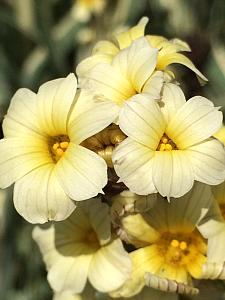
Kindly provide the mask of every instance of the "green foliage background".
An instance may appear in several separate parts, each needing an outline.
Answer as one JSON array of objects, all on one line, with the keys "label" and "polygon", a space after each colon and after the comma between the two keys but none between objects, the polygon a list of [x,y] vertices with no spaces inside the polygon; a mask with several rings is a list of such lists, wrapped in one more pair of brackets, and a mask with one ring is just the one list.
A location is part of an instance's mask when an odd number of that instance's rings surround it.
[{"label": "green foliage background", "polygon": [[[70,72],[74,72],[78,62],[89,54],[97,40],[109,38],[111,33],[119,27],[134,25],[144,15],[149,17],[150,21],[147,27],[147,33],[162,35],[168,38],[175,37],[186,40],[190,45],[193,51],[188,55],[196,65],[208,78],[209,82],[205,87],[201,87],[192,72],[180,66],[176,68],[178,78],[188,97],[198,94],[206,96],[216,104],[225,107],[225,0],[108,0],[106,8],[102,15],[94,16],[87,22],[79,22],[74,16],[73,10],[75,1],[71,0],[0,0],[0,123],[5,114],[11,98],[15,91],[21,87],[26,87],[36,91],[42,82],[66,75]],[[23,220],[15,211],[12,200],[12,190],[0,191],[0,300],[47,300],[52,298],[52,294],[46,280],[46,274],[39,251],[31,238],[32,225]],[[205,281],[200,284],[202,295],[194,298],[198,300],[202,299],[217,300],[225,299],[225,290],[223,282],[209,282]]]}]

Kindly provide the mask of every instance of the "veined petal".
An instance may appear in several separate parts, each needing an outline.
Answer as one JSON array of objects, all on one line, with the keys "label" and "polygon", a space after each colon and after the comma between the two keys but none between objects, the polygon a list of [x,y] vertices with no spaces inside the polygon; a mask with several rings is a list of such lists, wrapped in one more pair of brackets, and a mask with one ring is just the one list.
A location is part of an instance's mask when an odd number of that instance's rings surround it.
[{"label": "veined petal", "polygon": [[104,97],[114,102],[118,105],[123,105],[124,101],[128,99],[137,93],[129,81],[123,75],[118,69],[109,64],[103,63],[99,63],[94,67],[86,74],[85,78],[81,83],[81,87],[87,89],[92,92],[97,96]]},{"label": "veined petal", "polygon": [[161,91],[163,86],[164,80],[164,73],[161,71],[154,71],[153,73],[146,82],[142,90],[143,93],[146,93],[150,95],[152,99],[157,100],[161,98]]},{"label": "veined petal", "polygon": [[140,195],[145,195],[155,193],[156,191],[152,178],[152,159],[155,153],[148,148],[133,141],[129,138],[126,138],[115,150],[113,157],[113,161],[115,170],[117,174],[120,178],[120,181],[125,183],[131,191]]},{"label": "veined petal", "polygon": [[[70,140],[74,143],[79,144],[86,139],[91,136],[99,132],[105,128],[109,125],[115,120],[118,115],[119,111],[119,107],[115,103],[110,101],[92,100],[91,96],[86,93],[82,92],[77,102],[80,107],[75,107],[73,112],[71,116],[71,119],[68,125],[68,135],[70,136]],[[82,110],[82,106],[86,106],[83,108]]]},{"label": "veined petal", "polygon": [[56,165],[55,170],[57,176],[59,181],[67,195],[73,199],[77,201],[88,199],[102,192],[102,188],[106,185],[107,181],[107,166],[104,160],[97,155],[93,152],[81,146],[73,144],[71,141],[67,150],[63,156]]},{"label": "veined petal", "polygon": [[72,212],[75,208],[75,203],[67,196],[58,182],[54,172],[54,164],[49,164],[40,167],[34,170],[26,175],[20,179],[15,183],[14,192],[14,203],[15,207],[19,214],[23,216],[28,222],[33,223],[44,223],[50,220],[60,221],[66,219]]},{"label": "veined petal", "polygon": [[2,125],[3,127],[4,136],[8,138],[9,137],[17,137],[22,136],[22,137],[30,135],[33,136],[39,136],[41,135],[39,123],[37,116],[37,101],[36,94],[28,89],[23,88],[18,90],[15,94],[12,99],[8,110]]},{"label": "veined petal", "polygon": [[147,17],[143,17],[138,23],[136,26],[132,27],[128,30],[127,31],[115,34],[115,38],[116,38],[119,44],[120,49],[125,49],[123,48],[129,47],[132,42],[133,41],[139,38],[144,36],[144,33],[146,25],[147,24],[149,19]]},{"label": "veined petal", "polygon": [[0,187],[5,188],[9,186],[16,181],[34,169],[43,165],[52,163],[51,157],[49,153],[46,141],[42,138],[32,137],[27,138],[9,138],[0,140],[0,154],[1,152],[0,161]]},{"label": "veined petal", "polygon": [[208,80],[195,66],[191,61],[191,60],[184,55],[180,53],[171,53],[167,54],[167,53],[160,55],[160,51],[159,54],[157,64],[157,69],[159,70],[163,70],[169,65],[174,63],[178,63],[183,65],[187,67],[193,71],[203,82],[207,82]]},{"label": "veined petal", "polygon": [[68,256],[68,257],[61,256],[55,264],[49,270],[47,278],[50,285],[54,291],[58,292],[69,291],[73,293],[81,293],[86,285],[89,266],[92,258],[92,254],[88,255],[83,255],[72,257]]},{"label": "veined petal", "polygon": [[[144,85],[147,80],[152,74],[156,66],[158,50],[151,47],[146,39],[143,37],[139,39],[132,42],[131,46],[119,52],[112,61],[112,65],[121,70],[122,74],[126,73],[127,78],[131,81],[133,88],[139,93],[141,92]],[[125,67],[123,66],[125,62]]]},{"label": "veined petal", "polygon": [[222,112],[218,111],[219,108],[215,107],[212,102],[205,98],[200,96],[196,96],[187,101],[177,112],[174,116],[169,123],[167,127],[166,132],[170,138],[174,141],[179,149],[184,149],[196,144],[212,136],[222,125]]},{"label": "veined petal", "polygon": [[127,135],[136,141],[148,147],[153,150],[156,149],[162,136],[165,131],[166,125],[163,116],[157,103],[148,96],[148,94],[138,94],[140,95],[133,96],[130,101],[126,103],[120,114],[119,121],[119,125],[122,131]]},{"label": "veined petal", "polygon": [[86,74],[91,71],[91,69],[95,67],[98,63],[105,63],[110,64],[112,60],[113,57],[110,55],[103,53],[98,53],[85,59],[81,61],[78,65],[76,69],[76,73],[78,77],[79,81],[79,83],[84,79]]},{"label": "veined petal", "polygon": [[132,272],[130,277],[121,288],[110,294],[114,297],[131,297],[137,294],[142,290],[145,285],[145,273],[147,272],[156,273],[162,265],[164,257],[160,256],[157,250],[155,245],[151,245],[131,252],[130,256],[132,261]]},{"label": "veined petal", "polygon": [[114,290],[118,288],[129,278],[131,270],[131,263],[130,258],[127,252],[123,248],[122,242],[118,238],[106,246],[102,247],[93,255],[93,259],[91,260],[90,267],[88,273],[88,277],[91,283],[95,288],[101,292],[109,292]]},{"label": "veined petal", "polygon": [[165,83],[163,87],[162,97],[160,103],[161,110],[167,123],[172,119],[178,110],[179,109],[186,103],[186,100],[184,94],[182,90],[178,85],[171,83]]},{"label": "veined petal", "polygon": [[194,174],[195,180],[211,185],[215,185],[219,184],[224,181],[225,177],[225,151],[223,146],[220,142],[215,139],[209,139],[195,146],[190,147],[189,149],[185,151],[192,166]]},{"label": "veined petal", "polygon": [[189,160],[184,151],[176,150],[170,151],[156,151],[153,161],[152,173],[153,175],[153,181],[156,188],[161,195],[165,197],[173,197],[177,198],[182,196],[190,190],[193,185],[194,181],[194,174]]},{"label": "veined petal", "polygon": [[54,136],[58,134],[67,134],[67,123],[76,92],[77,86],[77,82],[76,78],[73,73],[64,78],[61,78],[44,83],[39,89],[37,94],[38,108],[38,112],[42,129],[46,133],[51,136]]}]

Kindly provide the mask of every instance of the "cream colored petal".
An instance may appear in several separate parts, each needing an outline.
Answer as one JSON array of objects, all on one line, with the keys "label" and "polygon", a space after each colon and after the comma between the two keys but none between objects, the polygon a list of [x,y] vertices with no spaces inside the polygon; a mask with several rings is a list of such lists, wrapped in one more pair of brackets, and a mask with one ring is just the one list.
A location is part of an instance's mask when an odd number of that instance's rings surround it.
[{"label": "cream colored petal", "polygon": [[[74,111],[68,126],[68,134],[70,137],[70,141],[75,142],[73,143],[79,144],[86,139],[91,136],[99,132],[105,128],[109,125],[115,120],[118,115],[119,111],[119,107],[113,102],[109,101],[93,100],[89,97],[83,93],[81,95],[82,99],[78,99],[78,103],[80,107],[78,107],[78,111],[76,114],[76,105]],[[85,109],[81,110],[82,102],[84,103]],[[87,101],[86,105],[85,101]]]},{"label": "cream colored petal", "polygon": [[31,137],[28,138],[14,138],[2,139],[0,142],[0,187],[3,188],[7,187],[34,169],[46,164],[51,164],[52,160],[49,154],[48,149],[46,142],[42,139]]},{"label": "cream colored petal", "polygon": [[74,294],[70,292],[61,292],[63,293],[58,293],[54,294],[53,299],[54,300],[83,300],[83,298],[81,294]]},{"label": "cream colored petal", "polygon": [[99,41],[94,47],[92,53],[95,54],[105,54],[113,56],[115,56],[119,51],[118,47],[114,44],[113,43],[106,40],[101,40],[103,41]]},{"label": "cream colored petal", "polygon": [[178,85],[171,83],[165,83],[163,87],[162,96],[161,100],[159,103],[165,119],[168,124],[171,119],[172,119],[178,110],[179,109],[186,103],[186,100],[184,94],[182,90]]},{"label": "cream colored petal", "polygon": [[118,69],[109,64],[103,63],[99,63],[86,74],[85,79],[81,83],[81,87],[89,90],[95,95],[100,97],[104,97],[114,102],[118,105],[123,105],[124,101],[130,98],[131,96],[136,94],[135,90],[131,83],[123,75]]},{"label": "cream colored petal", "polygon": [[194,174],[189,160],[184,151],[176,150],[170,151],[156,151],[153,159],[152,172],[153,181],[156,188],[161,195],[165,197],[173,197],[177,198],[182,196],[186,193],[192,188],[194,181]]},{"label": "cream colored petal", "polygon": [[133,192],[141,195],[145,195],[157,192],[156,191],[152,178],[152,159],[155,153],[148,148],[133,141],[129,137],[118,146],[114,152],[113,157],[113,162],[116,173],[120,177],[120,181],[125,183],[126,186]]},{"label": "cream colored petal", "polygon": [[47,278],[50,285],[55,292],[59,292],[68,291],[74,293],[74,294],[82,292],[86,284],[87,280],[88,272],[92,256],[93,255],[81,255],[79,256],[61,256],[58,260],[49,270]]},{"label": "cream colored petal", "polygon": [[124,249],[122,243],[118,238],[108,245],[101,248],[95,253],[91,262],[90,267],[88,273],[88,277],[91,283],[98,291],[103,292],[109,292],[114,290],[118,288],[129,278],[131,271],[131,263],[130,258],[128,254]]},{"label": "cream colored petal", "polygon": [[131,297],[140,293],[145,285],[145,273],[148,272],[153,272],[153,273],[157,272],[163,263],[163,259],[158,253],[155,246],[149,246],[147,247],[141,248],[130,253],[130,255],[132,262],[132,270],[131,277],[125,283],[121,288],[111,293],[113,297]]},{"label": "cream colored petal", "polygon": [[38,245],[42,255],[44,261],[46,265],[47,271],[60,257],[60,255],[55,246],[55,229],[53,224],[47,224],[40,226],[35,226],[32,232],[32,237]]},{"label": "cream colored petal", "polygon": [[102,203],[99,199],[93,199],[89,205],[90,209],[89,216],[90,214],[90,222],[92,226],[98,237],[99,241],[101,245],[104,245],[110,241],[111,237],[111,220],[109,211],[109,207],[106,203]]},{"label": "cream colored petal", "polygon": [[199,223],[202,218],[204,218],[213,202],[213,197],[211,191],[210,186],[200,183],[195,183],[192,189],[186,194],[178,199],[171,198],[169,203],[161,196],[159,194],[155,205],[150,211],[146,212],[144,216],[148,223],[159,231],[163,231],[167,230],[173,232],[174,228],[183,228],[191,231],[195,229],[197,223]]},{"label": "cream colored petal", "polygon": [[107,181],[107,166],[104,160],[97,155],[93,152],[81,146],[70,143],[70,144],[62,159],[57,163],[55,169],[56,175],[66,194],[73,199],[77,201],[88,199],[102,192],[102,188],[106,185]]},{"label": "cream colored petal", "polygon": [[132,42],[133,41],[139,38],[144,36],[144,33],[147,22],[148,24],[148,19],[147,17],[143,17],[138,23],[137,25],[124,32],[119,33],[115,34],[115,38],[116,38],[119,44],[120,49],[125,49],[123,48],[129,47]]},{"label": "cream colored petal", "polygon": [[112,61],[112,65],[128,78],[135,90],[139,93],[141,92],[144,85],[147,80],[152,74],[156,66],[158,50],[150,46],[147,40],[143,37],[133,42],[130,47],[119,52]]},{"label": "cream colored petal", "polygon": [[146,82],[142,90],[143,93],[146,93],[150,95],[152,99],[157,100],[161,98],[161,92],[164,81],[164,73],[161,71],[154,71],[153,73]]},{"label": "cream colored petal", "polygon": [[50,81],[43,84],[39,89],[37,95],[39,120],[40,120],[42,130],[49,135],[53,136],[67,133],[67,123],[76,92],[77,86],[77,81],[75,76],[71,72],[66,78],[62,78]]},{"label": "cream colored petal", "polygon": [[208,80],[195,66],[191,61],[191,60],[184,55],[180,53],[171,53],[160,56],[159,54],[157,65],[157,69],[162,70],[163,70],[169,65],[175,63],[181,64],[187,67],[193,71],[199,78],[202,82],[207,82]]},{"label": "cream colored petal", "polygon": [[98,63],[106,63],[110,64],[113,58],[113,56],[108,54],[109,53],[98,53],[85,59],[81,61],[78,65],[76,69],[76,73],[78,77],[79,83],[81,82],[87,73],[91,71],[91,69],[95,67]]},{"label": "cream colored petal", "polygon": [[161,47],[162,49],[162,45],[169,42],[166,38],[162,36],[152,35],[147,35],[146,37],[147,39],[150,43],[152,47],[160,49]]},{"label": "cream colored petal", "polygon": [[220,142],[214,139],[209,139],[204,142],[195,146],[190,147],[186,152],[193,169],[195,180],[211,185],[216,185],[224,181],[225,177],[225,152],[224,148]]},{"label": "cream colored petal", "polygon": [[166,125],[163,116],[157,103],[147,94],[140,94],[131,98],[131,100],[125,104],[124,108],[121,111],[119,119],[119,125],[122,131],[128,136],[134,140],[148,147],[153,150],[156,149],[162,136],[165,131],[165,127]]},{"label": "cream colored petal", "polygon": [[15,207],[19,214],[23,216],[28,222],[33,223],[44,223],[50,220],[60,221],[66,219],[72,212],[75,208],[75,204],[65,193],[60,185],[54,172],[54,164],[49,164],[40,167],[34,170],[26,175],[20,179],[15,183],[14,192],[14,203]]},{"label": "cream colored petal", "polygon": [[22,137],[30,135],[33,136],[39,136],[43,134],[40,130],[38,117],[37,116],[37,101],[36,94],[28,89],[22,88],[17,91],[14,95],[12,99],[8,110],[2,125],[5,138],[6,137],[17,137],[21,136]]},{"label": "cream colored petal", "polygon": [[196,144],[208,138],[214,134],[222,125],[222,119],[223,117],[222,112],[218,111],[219,108],[215,107],[212,102],[205,98],[200,96],[196,96],[188,100],[177,112],[174,116],[169,123],[167,127],[166,132],[170,138],[174,141],[179,149],[184,149]]}]

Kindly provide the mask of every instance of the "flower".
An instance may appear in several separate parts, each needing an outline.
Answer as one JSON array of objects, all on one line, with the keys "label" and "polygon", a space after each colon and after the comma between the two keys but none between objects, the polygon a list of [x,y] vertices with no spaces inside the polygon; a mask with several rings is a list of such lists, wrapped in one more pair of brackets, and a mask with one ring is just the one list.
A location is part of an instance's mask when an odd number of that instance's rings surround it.
[{"label": "flower", "polygon": [[94,288],[101,292],[108,292],[114,290],[122,285],[125,280],[129,278],[131,267],[130,259],[128,254],[124,249],[122,243],[119,239],[111,237],[111,226],[108,205],[101,203],[99,199],[93,199],[82,202],[68,219],[62,222],[58,222],[53,224],[47,229],[36,227],[33,233],[33,237],[39,245],[41,251],[48,270],[48,281],[55,292],[60,293],[66,291],[76,294],[82,292],[88,279]]},{"label": "flower", "polygon": [[[155,286],[155,288],[164,288],[167,281],[171,283],[167,286],[173,291],[179,290],[179,285],[183,287],[180,291],[184,293],[197,293],[196,289],[191,287],[192,283],[191,278],[201,279],[204,264],[212,260],[217,260],[219,266],[222,268],[225,258],[221,256],[221,250],[214,250],[216,244],[211,242],[217,235],[217,247],[222,245],[223,239],[219,241],[216,229],[211,230],[207,223],[208,221],[212,220],[211,215],[216,205],[209,186],[201,183],[196,183],[191,191],[179,199],[172,199],[170,204],[163,197],[158,194],[158,198],[155,206],[147,212],[127,215],[121,219],[122,227],[131,238],[132,244],[138,248],[129,253],[132,261],[132,271],[131,278],[127,280],[123,286],[116,291],[110,294],[114,297],[130,297],[139,293],[145,285]],[[153,279],[154,277],[163,284],[155,285]]]},{"label": "flower", "polygon": [[72,10],[72,13],[75,19],[82,22],[86,22],[91,18],[92,14],[94,15],[98,15],[102,13],[106,4],[106,0],[76,0]]},{"label": "flower", "polygon": [[193,97],[186,102],[185,97],[181,89],[173,83],[167,83],[164,87],[161,102],[157,103],[144,94],[134,96],[131,101],[126,103],[120,114],[119,121],[119,125],[122,131],[128,136],[115,150],[113,156],[113,162],[116,173],[131,191],[137,194],[144,195],[159,192],[162,196],[171,197],[180,197],[190,190],[195,180],[211,185],[216,185],[225,180],[225,153],[224,148],[219,141],[211,137],[222,126],[222,112],[218,112],[218,108],[214,107],[212,102],[205,98],[200,96]]},{"label": "flower", "polygon": [[119,114],[121,109],[128,100],[132,99],[130,98],[138,93],[148,93],[154,99],[159,99],[162,86],[164,80],[162,71],[155,71],[157,60],[158,50],[150,46],[147,40],[143,37],[131,43],[131,46],[121,51],[109,62],[101,62],[96,64],[92,69],[88,63],[89,71],[85,72],[84,77],[79,71],[79,66],[77,70],[79,77],[81,87],[90,91],[94,94],[96,98],[103,99],[111,103],[113,109],[117,108]]},{"label": "flower", "polygon": [[122,50],[128,47],[136,40],[144,36],[145,36],[149,44],[153,47],[158,49],[158,53],[156,66],[156,70],[162,70],[166,72],[174,77],[174,74],[168,70],[168,66],[172,64],[177,63],[181,64],[187,67],[197,74],[202,83],[208,81],[206,77],[198,70],[188,57],[178,52],[189,51],[191,50],[187,43],[178,39],[173,39],[169,40],[161,36],[149,35],[144,35],[145,28],[148,21],[148,17],[143,17],[138,23],[137,25],[133,27],[126,31],[119,33],[115,34],[115,42],[113,43],[109,41],[102,41],[98,42],[94,48],[91,56],[80,63],[77,68],[77,72],[79,75],[79,77],[83,77],[87,71],[88,71],[92,68],[97,64],[101,62],[111,62],[118,53]]},{"label": "flower", "polygon": [[84,91],[76,93],[77,85],[75,76],[71,74],[67,77],[50,81],[42,85],[36,94],[27,89],[21,89],[17,91],[12,100],[7,114],[3,123],[3,129],[5,138],[0,141],[0,188],[5,188],[15,182],[14,193],[14,203],[17,210],[26,220],[32,223],[43,223],[49,220],[62,220],[68,217],[75,208],[75,203],[70,198],[78,201],[87,199],[100,193],[107,182],[107,167],[105,161],[93,152],[81,146],[81,142],[110,124],[115,117],[115,111],[108,110],[108,103],[95,103],[91,96]]}]

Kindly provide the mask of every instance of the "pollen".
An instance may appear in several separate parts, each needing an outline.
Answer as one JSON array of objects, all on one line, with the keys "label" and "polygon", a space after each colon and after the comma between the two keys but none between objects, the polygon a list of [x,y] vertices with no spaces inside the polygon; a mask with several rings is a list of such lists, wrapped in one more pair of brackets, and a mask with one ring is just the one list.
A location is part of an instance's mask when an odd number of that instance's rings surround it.
[{"label": "pollen", "polygon": [[69,145],[69,137],[65,135],[58,135],[60,136],[51,137],[49,140],[49,150],[53,160],[55,163],[59,161],[59,159],[63,156]]},{"label": "pollen", "polygon": [[174,143],[165,133],[162,137],[156,150],[159,151],[168,151],[177,150],[177,147],[175,143]]}]

